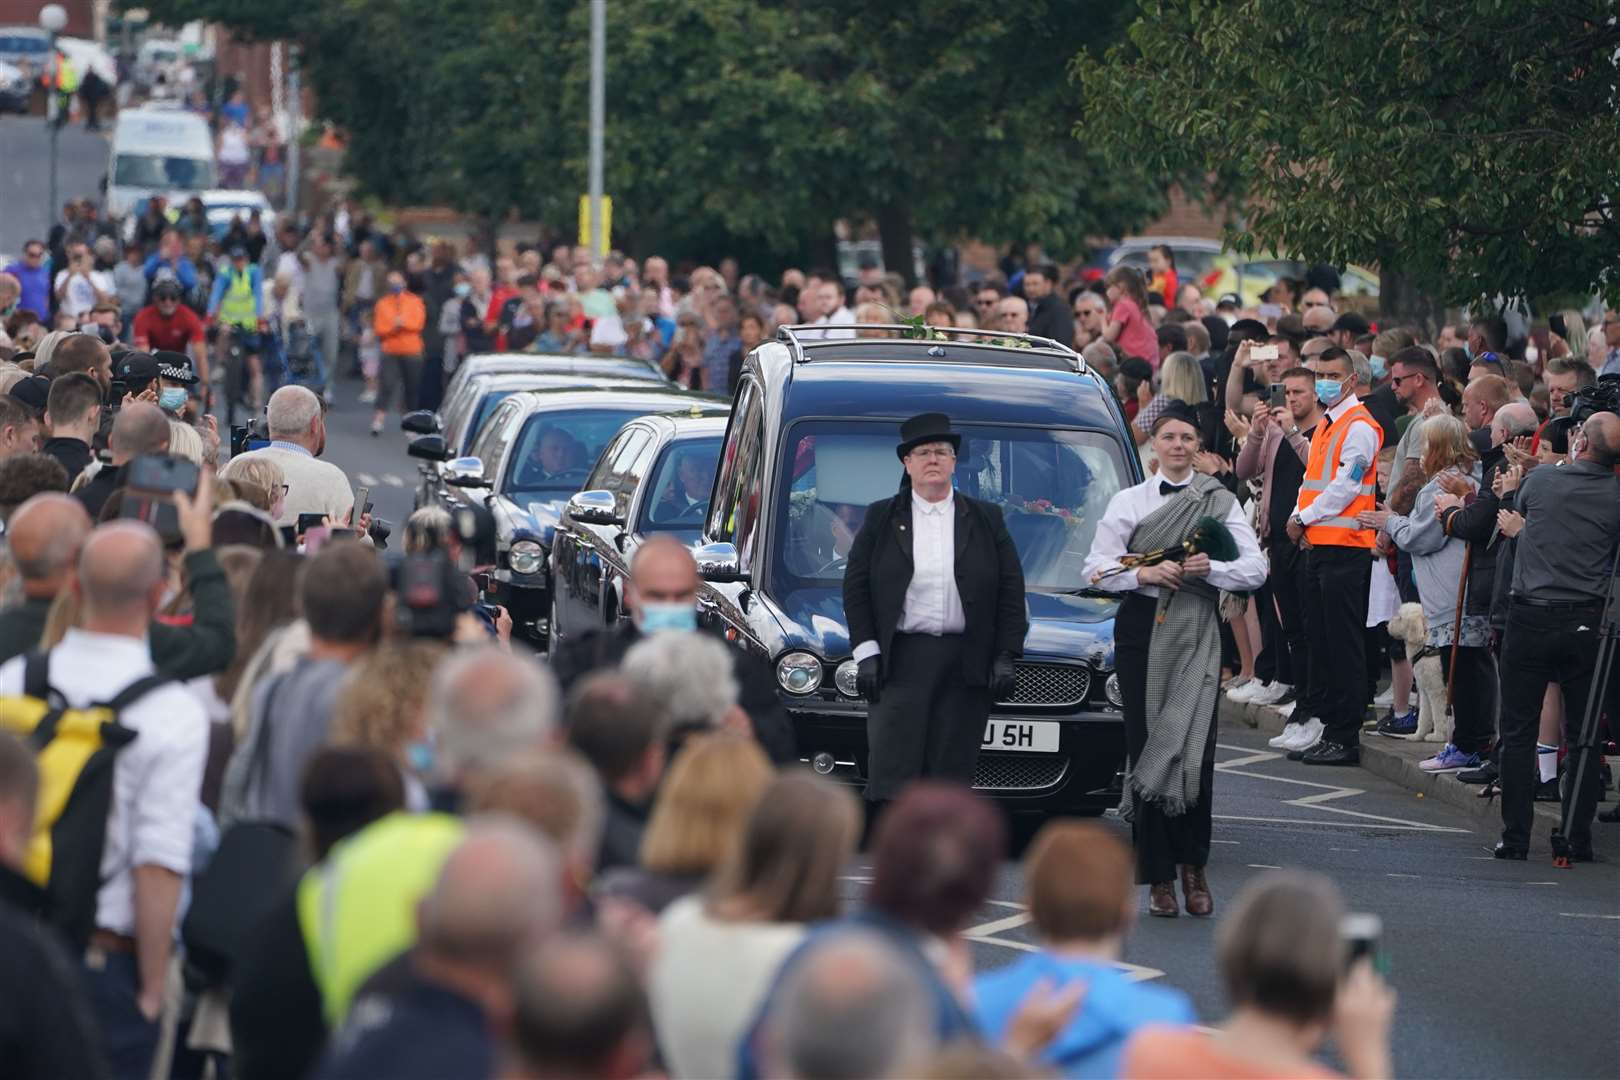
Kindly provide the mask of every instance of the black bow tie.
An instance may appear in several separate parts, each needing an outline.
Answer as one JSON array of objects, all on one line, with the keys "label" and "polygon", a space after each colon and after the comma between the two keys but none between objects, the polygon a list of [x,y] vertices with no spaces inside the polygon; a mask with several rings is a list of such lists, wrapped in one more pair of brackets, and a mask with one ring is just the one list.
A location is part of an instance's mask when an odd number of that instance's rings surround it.
[{"label": "black bow tie", "polygon": [[1174,485],[1167,481],[1161,481],[1159,488],[1161,495],[1168,496],[1176,493],[1184,489],[1188,485]]}]

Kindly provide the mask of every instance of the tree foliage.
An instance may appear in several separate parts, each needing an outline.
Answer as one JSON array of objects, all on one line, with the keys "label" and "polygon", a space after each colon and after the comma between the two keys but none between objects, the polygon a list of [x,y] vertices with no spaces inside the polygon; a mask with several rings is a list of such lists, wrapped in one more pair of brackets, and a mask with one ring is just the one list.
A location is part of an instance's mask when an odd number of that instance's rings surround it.
[{"label": "tree foliage", "polygon": [[[1166,183],[1132,163],[1107,162],[1095,144],[1070,138],[1069,128],[1084,100],[1067,67],[1077,52],[1094,55],[1119,38],[1135,5],[1129,0],[1098,0],[1079,9],[1064,0],[1024,0],[1007,6],[966,0],[916,0],[902,7],[850,0],[637,0],[608,5],[606,187],[614,197],[615,234],[677,254],[712,255],[730,245],[762,254],[802,254],[840,218],[882,221],[888,229],[942,241],[971,236],[1001,243],[1039,238],[1050,250],[1078,250],[1087,237],[1127,232],[1163,209]],[[351,138],[348,167],[365,189],[393,201],[432,201],[495,217],[514,209],[566,229],[585,183],[589,5],[579,0],[322,0],[152,0],[144,5],[162,22],[211,19],[250,37],[297,40],[322,116],[340,125]]]},{"label": "tree foliage", "polygon": [[1620,120],[1616,58],[1620,34],[1609,0],[1228,0],[1143,0],[1141,16],[1102,65],[1076,64],[1086,89],[1083,129],[1087,140],[1102,138],[1115,159],[1164,175],[1199,171],[1214,178],[1214,192],[1238,199],[1247,223],[1232,241],[1335,262],[1382,262],[1447,300],[1618,289],[1612,273],[1620,247],[1616,161],[1620,159]]}]

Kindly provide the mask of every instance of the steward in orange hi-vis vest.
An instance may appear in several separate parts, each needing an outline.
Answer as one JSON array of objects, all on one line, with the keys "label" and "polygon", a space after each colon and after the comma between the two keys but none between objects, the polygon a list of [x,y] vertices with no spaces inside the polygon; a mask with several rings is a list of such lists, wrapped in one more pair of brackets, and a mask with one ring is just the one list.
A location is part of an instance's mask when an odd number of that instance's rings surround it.
[{"label": "steward in orange hi-vis vest", "polygon": [[[1329,486],[1345,466],[1341,459],[1344,445],[1354,423],[1364,423],[1370,427],[1376,440],[1374,460],[1382,444],[1382,429],[1364,405],[1358,401],[1336,418],[1319,423],[1313,436],[1305,474],[1298,497],[1298,507],[1302,511],[1311,506]],[[1313,546],[1322,545],[1374,548],[1376,530],[1359,526],[1357,513],[1376,509],[1376,470],[1371,463],[1357,462],[1351,468],[1363,470],[1359,476],[1352,476],[1360,485],[1349,504],[1337,515],[1321,519],[1305,527],[1305,537]]]}]

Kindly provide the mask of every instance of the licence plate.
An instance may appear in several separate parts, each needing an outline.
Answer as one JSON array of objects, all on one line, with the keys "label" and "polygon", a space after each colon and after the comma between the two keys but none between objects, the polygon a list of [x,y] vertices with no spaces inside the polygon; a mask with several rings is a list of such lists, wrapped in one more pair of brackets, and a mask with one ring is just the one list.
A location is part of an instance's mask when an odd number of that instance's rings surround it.
[{"label": "licence plate", "polygon": [[981,744],[981,749],[1054,753],[1060,751],[1060,724],[1056,722],[988,720]]}]

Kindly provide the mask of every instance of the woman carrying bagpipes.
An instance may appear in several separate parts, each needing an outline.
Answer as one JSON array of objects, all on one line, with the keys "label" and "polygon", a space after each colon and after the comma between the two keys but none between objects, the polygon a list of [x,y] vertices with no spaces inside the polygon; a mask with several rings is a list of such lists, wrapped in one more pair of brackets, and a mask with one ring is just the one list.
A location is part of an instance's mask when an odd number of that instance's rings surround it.
[{"label": "woman carrying bagpipes", "polygon": [[1257,589],[1268,575],[1265,556],[1234,496],[1217,480],[1192,469],[1201,442],[1196,414],[1178,401],[1155,418],[1150,440],[1160,465],[1156,475],[1113,496],[1097,529],[1084,571],[1091,586],[1125,595],[1115,619],[1116,665],[1122,692],[1128,763],[1119,815],[1131,824],[1139,884],[1149,884],[1149,915],[1172,918],[1180,914],[1174,885],[1178,870],[1188,914],[1208,917],[1214,905],[1205,874],[1211,846],[1211,804],[1221,653],[1222,600],[1241,602],[1230,594]]}]

